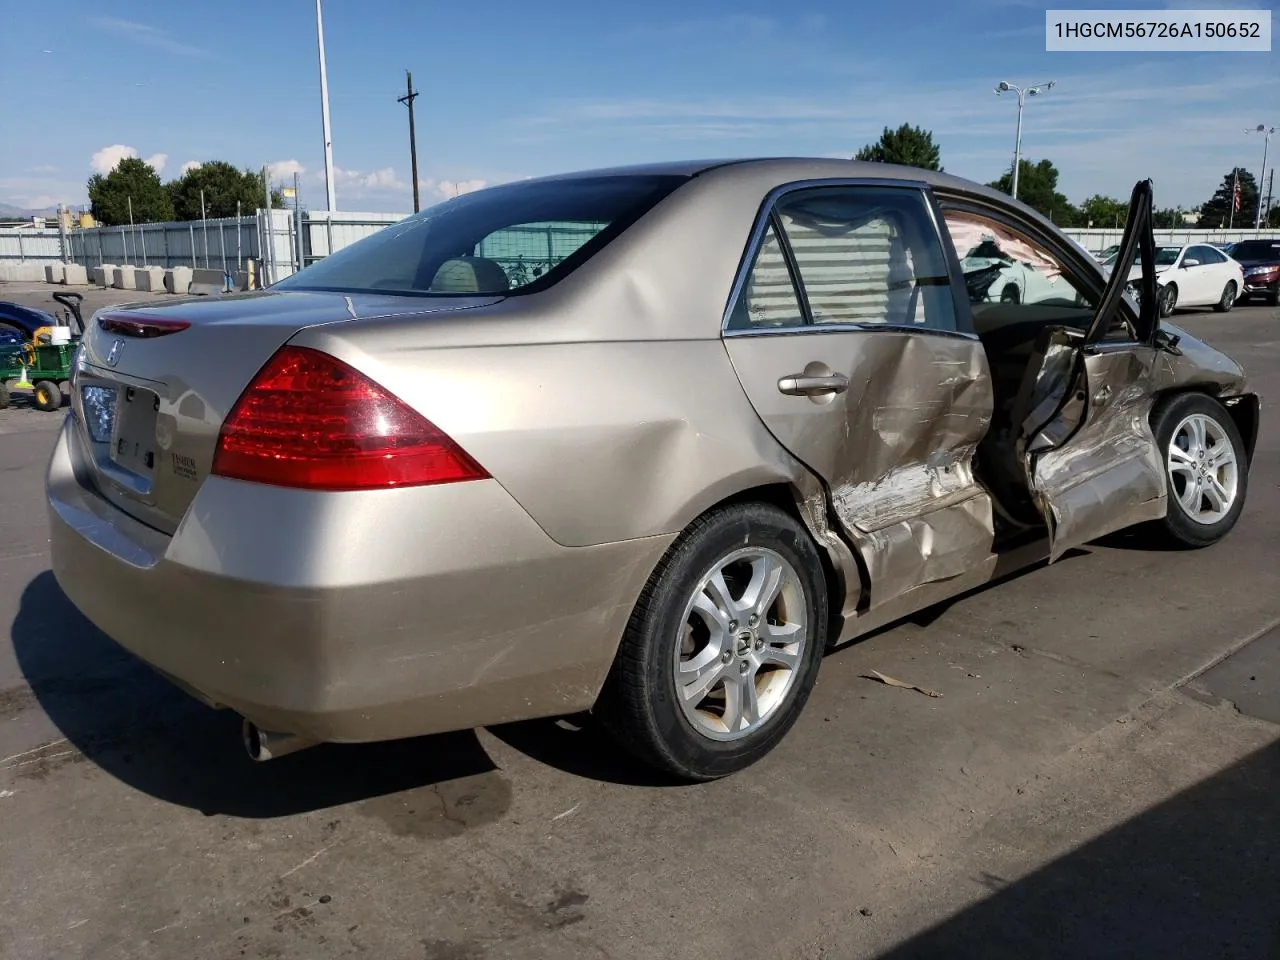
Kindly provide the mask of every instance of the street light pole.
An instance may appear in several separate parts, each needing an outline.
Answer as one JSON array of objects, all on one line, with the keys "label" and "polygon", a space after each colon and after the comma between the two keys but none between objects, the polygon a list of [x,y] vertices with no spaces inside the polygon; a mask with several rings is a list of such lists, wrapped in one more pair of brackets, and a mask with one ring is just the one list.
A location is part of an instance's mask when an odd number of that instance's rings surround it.
[{"label": "street light pole", "polygon": [[323,134],[327,208],[331,211],[336,210],[336,203],[329,107],[321,0],[316,0],[316,16],[319,58]]},{"label": "street light pole", "polygon": [[1038,95],[1054,86],[1057,82],[1052,80],[1024,88],[1002,81],[995,87],[995,92],[998,96],[1011,91],[1017,94],[1017,122],[1014,157],[1011,182],[1011,195],[1013,199],[1017,199],[1017,194],[1020,170],[1022,118],[1026,97]]},{"label": "street light pole", "polygon": [[1248,134],[1255,133],[1264,135],[1264,148],[1262,170],[1258,183],[1258,200],[1254,230],[1260,229],[1262,212],[1263,186],[1266,180],[1266,170],[1268,150],[1270,138],[1276,131],[1276,127],[1267,128],[1265,124],[1259,124],[1255,129],[1244,131]]}]

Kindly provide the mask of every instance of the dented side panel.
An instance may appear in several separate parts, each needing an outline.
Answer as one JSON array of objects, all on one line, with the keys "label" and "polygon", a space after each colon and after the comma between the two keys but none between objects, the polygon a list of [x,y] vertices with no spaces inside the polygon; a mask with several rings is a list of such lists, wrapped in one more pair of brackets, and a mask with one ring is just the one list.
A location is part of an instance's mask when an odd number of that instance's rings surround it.
[{"label": "dented side panel", "polygon": [[[1167,483],[1157,444],[1149,422],[1152,403],[1152,381],[1158,353],[1152,348],[1128,345],[1117,348],[1100,347],[1084,356],[1085,420],[1062,446],[1029,455],[1033,492],[1049,525],[1051,563],[1068,550],[1129,526],[1163,517],[1167,507]],[[1053,433],[1052,425],[1042,433]]]},{"label": "dented side panel", "polygon": [[[994,402],[983,346],[974,338],[896,330],[810,331],[791,334],[730,338],[725,342],[736,371],[758,414],[781,444],[825,480],[836,524],[857,549],[869,578],[869,606],[876,607],[921,584],[951,578],[991,557],[993,539],[992,502],[974,475],[973,456],[990,423]],[[850,379],[847,392],[813,397],[783,395],[778,381],[811,367],[819,364]]]}]

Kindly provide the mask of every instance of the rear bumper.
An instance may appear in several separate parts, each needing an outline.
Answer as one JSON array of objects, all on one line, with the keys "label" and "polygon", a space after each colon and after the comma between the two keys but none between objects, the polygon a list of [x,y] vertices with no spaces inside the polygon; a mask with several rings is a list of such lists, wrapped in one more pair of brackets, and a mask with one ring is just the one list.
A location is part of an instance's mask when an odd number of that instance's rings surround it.
[{"label": "rear bumper", "polygon": [[570,549],[554,543],[495,481],[355,494],[313,494],[209,477],[171,538],[138,522],[95,493],[84,474],[78,429],[69,417],[58,439],[47,477],[53,572],[71,601],[106,634],[206,702],[231,708],[263,727],[326,741],[369,742],[583,710],[594,703],[635,600],[670,537]]},{"label": "rear bumper", "polygon": [[1272,274],[1265,281],[1261,278],[1245,277],[1242,296],[1271,295],[1280,290],[1280,275]]}]

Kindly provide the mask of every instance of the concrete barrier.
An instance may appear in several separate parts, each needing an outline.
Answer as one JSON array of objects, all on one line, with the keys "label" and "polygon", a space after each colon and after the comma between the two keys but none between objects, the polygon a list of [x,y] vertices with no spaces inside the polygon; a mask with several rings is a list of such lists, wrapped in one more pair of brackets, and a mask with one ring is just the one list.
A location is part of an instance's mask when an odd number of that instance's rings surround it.
[{"label": "concrete barrier", "polygon": [[64,265],[64,283],[67,285],[73,285],[82,286],[88,284],[88,275],[85,267],[79,264],[70,263]]},{"label": "concrete barrier", "polygon": [[135,288],[140,291],[155,292],[165,292],[164,281],[165,272],[163,268],[156,266],[138,268],[134,269],[134,278]]},{"label": "concrete barrier", "polygon": [[165,271],[163,281],[165,290],[172,294],[186,295],[192,279],[192,268],[179,266]]},{"label": "concrete barrier", "polygon": [[194,269],[192,273],[192,277],[187,292],[192,295],[216,295],[226,292],[226,279],[224,274],[221,270],[209,269]]},{"label": "concrete barrier", "polygon": [[45,265],[44,270],[44,279],[46,283],[54,284],[62,282],[62,264]]},{"label": "concrete barrier", "polygon": [[92,279],[94,284],[102,288],[110,287],[114,281],[114,274],[116,267],[114,264],[105,264],[92,268]]},{"label": "concrete barrier", "polygon": [[134,268],[127,266],[123,267],[118,267],[114,269],[112,286],[116,289],[125,290],[132,290],[136,289],[134,275]]},{"label": "concrete barrier", "polygon": [[0,263],[0,281],[13,282],[38,282],[45,279],[45,272],[42,264],[30,262]]}]

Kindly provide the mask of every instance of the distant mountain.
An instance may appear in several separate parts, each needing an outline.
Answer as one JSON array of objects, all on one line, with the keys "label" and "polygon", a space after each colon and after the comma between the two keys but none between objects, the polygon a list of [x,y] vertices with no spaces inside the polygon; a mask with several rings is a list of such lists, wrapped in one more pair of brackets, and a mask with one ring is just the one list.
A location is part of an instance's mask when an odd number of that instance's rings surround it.
[{"label": "distant mountain", "polygon": [[0,202],[0,217],[11,218],[26,218],[34,216],[49,217],[57,217],[57,206],[44,209],[35,209],[23,208]]}]

